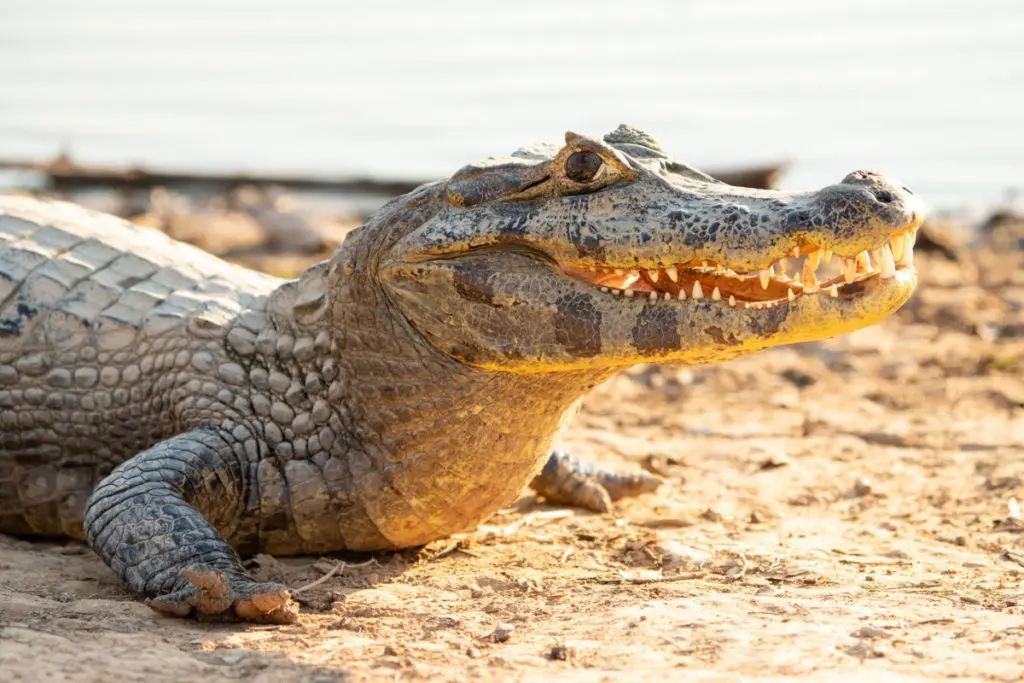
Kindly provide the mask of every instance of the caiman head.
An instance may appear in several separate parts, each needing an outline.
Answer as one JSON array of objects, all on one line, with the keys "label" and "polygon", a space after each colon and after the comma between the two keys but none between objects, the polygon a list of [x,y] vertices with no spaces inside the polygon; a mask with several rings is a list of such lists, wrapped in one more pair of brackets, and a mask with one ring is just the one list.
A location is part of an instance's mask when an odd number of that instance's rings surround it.
[{"label": "caiman head", "polygon": [[874,172],[854,171],[837,183],[808,193],[756,190],[730,186],[668,156],[648,134],[623,126],[599,140],[568,132],[564,147],[533,147],[461,169],[451,179],[425,187],[381,212],[382,221],[402,210],[414,217],[395,221],[381,240],[375,264],[376,277],[390,302],[433,347],[466,364],[493,370],[527,373],[612,368],[640,363],[696,364],[725,360],[772,346],[831,337],[878,322],[905,304],[916,286],[913,252],[914,236],[923,219],[923,204],[905,187]]}]

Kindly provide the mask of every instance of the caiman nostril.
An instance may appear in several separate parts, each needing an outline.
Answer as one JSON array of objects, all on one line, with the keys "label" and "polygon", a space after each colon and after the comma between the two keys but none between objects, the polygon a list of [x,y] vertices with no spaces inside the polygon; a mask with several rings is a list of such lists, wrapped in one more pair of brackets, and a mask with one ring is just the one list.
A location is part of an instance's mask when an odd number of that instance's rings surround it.
[{"label": "caiman nostril", "polygon": [[881,203],[892,203],[895,199],[895,195],[889,191],[883,190],[873,192],[874,197]]}]

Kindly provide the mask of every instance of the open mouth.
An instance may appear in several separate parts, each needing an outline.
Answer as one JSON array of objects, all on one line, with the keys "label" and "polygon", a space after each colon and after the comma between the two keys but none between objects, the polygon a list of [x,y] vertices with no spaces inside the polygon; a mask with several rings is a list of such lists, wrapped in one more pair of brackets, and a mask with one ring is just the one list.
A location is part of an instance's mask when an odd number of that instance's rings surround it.
[{"label": "open mouth", "polygon": [[664,300],[711,299],[733,307],[754,308],[768,308],[809,295],[820,295],[838,298],[854,296],[862,292],[867,281],[876,278],[884,280],[896,277],[897,271],[913,271],[913,248],[919,223],[892,234],[886,244],[878,248],[861,252],[852,258],[834,257],[829,249],[815,249],[802,254],[798,246],[768,268],[746,272],[736,272],[724,264],[703,261],[686,263],[650,270],[560,265],[564,272],[575,279],[597,287],[610,296],[644,297],[652,301]]}]

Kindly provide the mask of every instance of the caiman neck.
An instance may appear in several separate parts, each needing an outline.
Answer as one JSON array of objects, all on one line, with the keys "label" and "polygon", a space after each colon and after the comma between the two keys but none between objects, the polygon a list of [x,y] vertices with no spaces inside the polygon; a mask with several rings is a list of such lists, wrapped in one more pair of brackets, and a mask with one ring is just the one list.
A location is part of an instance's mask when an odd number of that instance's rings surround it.
[{"label": "caiman neck", "polygon": [[351,239],[335,254],[328,283],[334,324],[332,356],[337,365],[337,377],[332,386],[332,404],[344,423],[345,438],[349,439],[348,464],[367,513],[379,530],[396,548],[417,545],[472,527],[498,509],[514,501],[537,470],[578,400],[612,373],[608,371],[543,374],[518,374],[488,371],[463,364],[432,347],[391,303],[373,275],[373,244],[360,238]]}]

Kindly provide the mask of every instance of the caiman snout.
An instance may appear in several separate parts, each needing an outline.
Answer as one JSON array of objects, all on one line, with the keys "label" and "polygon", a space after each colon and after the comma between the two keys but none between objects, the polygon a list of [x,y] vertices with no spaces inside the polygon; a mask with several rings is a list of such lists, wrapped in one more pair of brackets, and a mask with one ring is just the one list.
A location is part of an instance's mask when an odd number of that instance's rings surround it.
[{"label": "caiman snout", "polygon": [[857,170],[847,175],[839,184],[823,188],[819,194],[819,208],[827,218],[827,224],[835,229],[835,238],[841,241],[858,241],[857,236],[865,243],[852,245],[856,251],[870,247],[870,242],[878,243],[888,235],[919,226],[925,214],[923,203],[911,190],[900,183],[879,173],[865,170]]}]

